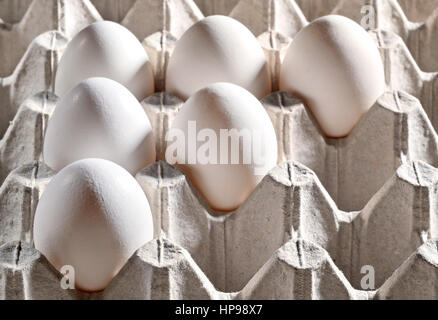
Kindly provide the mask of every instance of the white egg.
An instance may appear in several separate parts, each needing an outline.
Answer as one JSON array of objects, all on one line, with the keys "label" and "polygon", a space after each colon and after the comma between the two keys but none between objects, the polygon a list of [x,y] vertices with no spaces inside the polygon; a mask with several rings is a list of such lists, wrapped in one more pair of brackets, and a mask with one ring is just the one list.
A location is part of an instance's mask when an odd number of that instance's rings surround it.
[{"label": "white egg", "polygon": [[52,179],[46,188],[38,204],[34,219],[34,238],[35,248],[41,252],[56,269],[60,270],[65,266],[70,266],[74,268],[75,288],[91,292],[103,290],[120,270],[136,250],[153,238],[153,220],[148,201],[137,181],[123,168],[109,161],[101,159],[84,159],[67,166]]},{"label": "white egg", "polygon": [[185,100],[199,90],[211,83],[218,82],[228,82],[236,84],[246,89],[260,99],[269,93],[271,89],[267,64],[265,55],[260,45],[254,36],[243,24],[231,18],[217,15],[208,17],[198,22],[188,29],[178,41],[168,64],[165,90]]},{"label": "white egg", "polygon": [[291,93],[301,98],[309,108],[325,134],[331,137],[343,137],[349,134],[361,118],[384,92],[385,88],[384,70],[381,57],[375,43],[369,35],[360,25],[349,19],[341,16],[331,15],[317,19],[298,33],[288,49],[282,66],[280,78],[280,89]]},{"label": "white egg", "polygon": [[191,182],[214,210],[226,212],[236,209],[243,203],[266,174],[270,170],[277,164],[277,146],[276,135],[271,120],[260,102],[248,91],[236,85],[228,83],[215,83],[207,86],[196,93],[185,103],[177,115],[166,138],[168,145],[166,151],[166,160],[180,168],[184,172]]},{"label": "white egg", "polygon": [[120,83],[130,90],[136,97],[140,101],[150,95],[154,92],[154,78],[151,64],[147,55],[143,47],[136,37],[127,29],[119,24],[107,21],[100,21],[92,24],[85,28],[76,35],[68,45],[61,59],[57,69],[55,87],[55,93],[61,97],[83,80],[92,77],[103,77],[112,79]]},{"label": "white egg", "polygon": [[156,156],[154,138],[150,122],[144,110],[136,98],[122,85],[112,80],[104,78],[91,78],[81,82],[58,102],[49,122],[45,137],[43,153],[45,163],[56,171],[75,161],[86,158],[101,158],[113,161],[134,174],[155,161]]}]

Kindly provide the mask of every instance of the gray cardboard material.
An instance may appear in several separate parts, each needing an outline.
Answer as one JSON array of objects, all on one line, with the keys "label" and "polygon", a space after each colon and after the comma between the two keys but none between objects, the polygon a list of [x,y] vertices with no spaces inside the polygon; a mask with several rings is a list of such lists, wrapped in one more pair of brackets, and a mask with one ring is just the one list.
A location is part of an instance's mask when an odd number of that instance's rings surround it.
[{"label": "gray cardboard material", "polygon": [[[166,31],[178,38],[193,24],[200,20],[204,17],[199,9],[192,0],[168,0],[164,1],[144,0],[137,0],[133,5],[121,23],[135,34],[138,39],[142,40],[153,33],[161,31]],[[143,22],[148,20],[148,24]]]},{"label": "gray cardboard material", "polygon": [[43,191],[53,174],[50,168],[39,162],[35,162],[25,165],[12,171],[0,188],[0,244],[17,240],[24,241],[31,244],[33,243],[33,218],[40,197]]},{"label": "gray cardboard material", "polygon": [[306,241],[300,240],[291,240],[278,250],[273,255],[241,291],[232,293],[225,293],[216,290],[193,261],[185,250],[163,238],[147,243],[134,254],[120,272],[103,292],[90,294],[69,289],[62,289],[60,285],[63,277],[40,253],[25,243],[17,241],[0,246],[0,298],[9,300],[30,299],[36,300],[41,299],[67,300],[72,299],[94,300],[129,299],[227,299],[352,299],[356,300],[377,299],[437,299],[436,276],[438,254],[436,241],[428,241],[412,254],[378,291],[362,291],[353,289],[324,249]]},{"label": "gray cardboard material", "polygon": [[[33,0],[30,4],[21,20],[14,24],[7,24],[8,19],[2,19],[6,22],[0,25],[0,48],[8,48],[0,51],[0,76],[4,77],[10,75],[13,71],[29,45],[37,36],[47,31],[56,31],[60,32],[69,38],[73,37],[76,33],[89,24],[102,19],[90,0]],[[23,2],[23,0],[6,0],[5,2],[13,7],[18,5],[11,2]]]},{"label": "gray cardboard material", "polygon": [[[0,105],[4,110],[0,119],[0,180],[5,179],[0,188],[0,299],[407,299],[414,298],[437,299],[438,252],[436,243],[438,228],[437,190],[438,140],[433,126],[438,127],[435,104],[437,93],[434,52],[437,9],[433,13],[419,10],[421,6],[393,0],[335,0],[205,1],[173,0],[164,2],[149,0],[112,1],[114,5],[105,7],[101,0],[54,1],[4,0],[15,4],[0,7],[3,29],[0,34],[0,44],[14,32],[25,54],[17,66],[11,57],[0,60],[0,70],[9,70],[12,75],[0,79]],[[54,173],[43,162],[41,151],[46,125],[58,99],[52,93],[57,63],[68,41],[80,26],[101,19],[96,5],[103,17],[123,23],[140,38],[153,63],[158,91],[163,90],[168,60],[180,34],[203,16],[195,1],[204,14],[228,13],[246,24],[258,38],[267,56],[274,90],[278,89],[278,74],[288,45],[298,30],[308,22],[323,14],[339,13],[360,21],[360,8],[367,3],[377,9],[378,30],[370,31],[380,49],[384,63],[388,90],[362,119],[349,137],[335,140],[325,138],[314,120],[300,101],[284,92],[275,92],[262,100],[277,133],[280,163],[264,179],[240,208],[224,216],[212,211],[181,171],[163,162],[158,162],[141,171],[136,177],[149,200],[156,228],[155,239],[138,250],[104,292],[91,294],[60,288],[62,276],[32,245],[32,223],[38,200]],[[160,92],[144,100],[142,104],[151,121],[157,141],[157,160],[164,160],[165,134],[183,102],[169,94]],[[374,267],[375,285],[364,290],[362,268],[368,265]],[[19,33],[22,24],[44,32],[39,37]],[[52,24],[35,27],[34,20],[44,14]],[[14,49],[0,52],[7,54],[20,52]]]},{"label": "gray cardboard material", "polygon": [[9,127],[2,140],[0,140],[0,181],[2,182],[12,170],[33,161],[43,161],[42,153],[45,131],[47,127],[49,119],[56,105],[57,97],[47,92],[41,92],[41,93],[31,97],[24,102],[19,109],[12,123]]},{"label": "gray cardboard material", "polygon": [[[159,162],[150,166],[137,175],[137,179],[146,193],[152,210],[157,239],[168,239],[179,246],[184,247],[199,272],[217,289],[223,292],[242,292],[258,273],[266,273],[264,269],[276,251],[281,248],[284,256],[292,255],[297,246],[284,247],[289,241],[305,241],[324,249],[336,263],[330,261],[329,275],[335,264],[343,290],[355,292],[360,286],[362,265],[372,265],[375,270],[375,288],[381,286],[418,247],[429,240],[437,237],[438,228],[436,202],[438,170],[422,162],[415,161],[400,167],[395,174],[369,202],[361,212],[345,212],[338,209],[313,172],[298,163],[285,163],[272,170],[243,205],[238,210],[225,216],[220,216],[209,208],[190,183],[180,171],[164,162]],[[15,193],[0,192],[3,200],[1,222],[16,229],[9,237],[3,237],[2,241],[10,243],[14,240],[31,242],[31,223],[39,196],[52,175],[41,163],[12,172],[0,191],[15,189]],[[357,299],[354,293],[332,292],[333,297]],[[325,298],[325,294],[318,292],[306,297],[303,292],[302,298]],[[260,294],[276,297],[282,290],[271,292],[267,289]],[[22,234],[18,239],[13,237],[18,231]],[[308,263],[320,263],[309,258]]]},{"label": "gray cardboard material", "polygon": [[57,64],[67,44],[67,39],[61,33],[54,31],[49,31],[37,37],[31,44],[12,75],[5,78],[0,78],[0,105],[2,109],[0,120],[0,137],[3,138],[6,131],[14,123],[10,123],[15,117],[20,105],[29,97],[42,91],[49,92],[54,92],[54,80]]}]

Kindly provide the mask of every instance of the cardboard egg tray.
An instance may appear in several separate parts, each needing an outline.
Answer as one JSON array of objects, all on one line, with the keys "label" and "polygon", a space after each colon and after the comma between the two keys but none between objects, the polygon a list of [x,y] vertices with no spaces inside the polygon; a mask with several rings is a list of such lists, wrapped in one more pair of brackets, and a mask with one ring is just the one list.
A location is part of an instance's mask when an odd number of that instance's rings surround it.
[{"label": "cardboard egg tray", "polygon": [[[0,104],[3,109],[0,120],[0,205],[0,299],[438,299],[438,137],[434,129],[438,126],[437,108],[434,98],[438,96],[437,73],[421,71],[418,65],[429,71],[438,70],[438,66],[430,64],[434,44],[438,1],[426,1],[429,9],[423,10],[423,1],[414,1],[265,0],[251,1],[129,0],[4,0],[0,5],[0,16],[4,21],[0,29],[0,69],[3,76],[14,70],[11,76],[1,78]],[[136,175],[149,201],[155,224],[155,239],[138,250],[104,291],[91,294],[61,288],[62,275],[33,247],[32,224],[38,200],[54,173],[45,165],[41,152],[47,122],[59,98],[52,93],[57,64],[69,40],[82,27],[102,17],[120,22],[134,32],[141,40],[154,66],[158,91],[163,91],[167,63],[176,41],[189,26],[203,16],[216,13],[229,14],[248,26],[258,38],[266,53],[274,88],[278,88],[278,76],[285,50],[296,32],[317,16],[335,12],[360,21],[360,9],[365,3],[377,9],[377,30],[370,31],[382,54],[388,88],[347,138],[327,139],[300,100],[284,92],[274,92],[262,100],[276,130],[279,147],[279,165],[268,174],[240,208],[226,215],[212,211],[181,171],[161,160]],[[157,92],[141,102],[152,123],[156,139],[157,159],[164,160],[165,134],[183,102],[169,93]],[[374,285],[365,276],[371,265]],[[16,67],[13,60],[24,54]]]}]

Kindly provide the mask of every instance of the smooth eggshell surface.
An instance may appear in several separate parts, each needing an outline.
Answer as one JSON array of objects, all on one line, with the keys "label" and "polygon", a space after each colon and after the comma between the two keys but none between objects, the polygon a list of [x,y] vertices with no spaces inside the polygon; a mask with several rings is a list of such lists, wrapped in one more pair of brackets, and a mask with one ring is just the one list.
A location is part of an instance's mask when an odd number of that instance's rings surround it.
[{"label": "smooth eggshell surface", "polygon": [[265,54],[255,37],[243,24],[231,18],[217,15],[219,16],[210,16],[198,22],[185,32],[178,41],[169,61],[166,80],[166,91],[171,93],[185,100],[199,90],[211,83],[218,82],[228,82],[236,84],[246,89],[260,99],[270,92],[271,87]]},{"label": "smooth eggshell surface", "polygon": [[53,114],[49,121],[44,143],[44,160],[50,167],[56,171],[75,161],[86,158],[102,158],[115,162],[134,174],[155,161],[156,156],[154,139],[151,124],[144,110],[136,98],[124,87],[115,81],[104,78],[91,78],[81,82],[58,102]]},{"label": "smooth eggshell surface", "polygon": [[148,201],[137,181],[125,170],[119,166],[109,161],[100,159],[85,159],[71,164],[58,173],[49,183],[39,201],[34,218],[34,238],[35,248],[41,252],[58,271],[66,265],[74,267],[75,285],[77,289],[91,292],[103,290],[124,265],[136,250],[153,238],[153,221]]},{"label": "smooth eggshell surface", "polygon": [[[184,133],[185,141],[185,152],[181,155],[171,147],[176,140],[168,138],[168,146],[166,152],[166,161],[169,154],[177,155],[176,166],[182,170],[213,210],[227,212],[236,209],[244,202],[263,178],[277,163],[277,144],[276,135],[271,120],[260,102],[248,91],[236,85],[228,83],[214,83],[200,90],[185,103],[173,122],[171,132],[175,129]],[[228,157],[225,164],[221,164],[221,143],[227,140],[221,138],[221,129],[232,130],[254,132],[252,143],[249,149],[244,147],[243,138],[238,145],[238,154],[239,158],[237,164],[232,164],[231,138],[228,142],[229,146]],[[190,139],[195,141],[197,154],[210,154],[210,152],[203,152],[202,146],[212,138],[198,136],[205,129],[209,129],[214,134],[216,143],[216,163],[202,163],[198,156],[195,163],[189,163]],[[189,122],[196,123],[196,133],[194,140],[190,132]],[[248,154],[248,149],[251,156],[250,161],[244,163],[244,156]],[[261,161],[256,159],[255,152],[260,155]],[[257,137],[259,142],[253,147]]]},{"label": "smooth eggshell surface", "polygon": [[56,75],[55,92],[60,97],[64,96],[68,91],[74,87],[81,81],[91,77],[103,77],[112,79],[120,83],[130,90],[136,97],[140,101],[154,93],[154,78],[152,68],[148,56],[140,42],[137,39],[129,30],[117,23],[106,21],[100,21],[92,24],[85,28],[76,35],[68,45],[59,63]]},{"label": "smooth eggshell surface", "polygon": [[291,93],[301,98],[309,108],[325,134],[330,137],[343,137],[349,134],[361,118],[384,92],[385,88],[384,70],[380,54],[376,45],[369,35],[360,25],[349,19],[341,16],[329,15],[316,20],[300,31],[290,45],[282,66],[280,78],[280,89]]}]

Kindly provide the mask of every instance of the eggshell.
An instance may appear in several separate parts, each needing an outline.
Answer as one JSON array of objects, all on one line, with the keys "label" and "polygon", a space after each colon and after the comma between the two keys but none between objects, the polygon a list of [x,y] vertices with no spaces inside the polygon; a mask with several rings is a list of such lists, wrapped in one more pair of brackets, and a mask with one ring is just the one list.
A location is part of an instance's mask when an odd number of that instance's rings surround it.
[{"label": "eggshell", "polygon": [[75,288],[90,292],[103,290],[135,251],[153,238],[153,221],[148,201],[140,186],[132,176],[121,167],[109,161],[101,159],[84,159],[71,164],[58,173],[49,183],[39,201],[34,218],[34,240],[35,246],[49,261],[58,270],[67,265],[74,267]]},{"label": "eggshell", "polygon": [[347,18],[335,15],[329,15],[316,20],[300,31],[291,44],[286,55],[282,66],[280,78],[280,90],[291,92],[302,99],[310,109],[325,134],[331,137],[343,137],[349,134],[358,121],[384,92],[385,88],[384,70],[380,54],[374,42],[367,32],[358,24]]},{"label": "eggshell", "polygon": [[126,169],[133,174],[155,161],[156,156],[154,139],[151,124],[144,110],[138,101],[128,90],[118,83],[112,80],[104,78],[91,78],[81,82],[58,102],[48,125],[45,137],[43,153],[45,163],[56,171],[77,160],[88,158],[101,158],[113,161]]},{"label": "eggshell", "polygon": [[245,26],[236,20],[228,17],[216,15],[205,18],[188,29],[178,41],[168,64],[165,90],[185,100],[199,90],[211,83],[218,82],[230,82],[243,87],[260,99],[269,93],[271,88],[266,58],[262,49],[255,37]]},{"label": "eggshell", "polygon": [[59,63],[56,75],[55,89],[55,93],[61,97],[83,80],[92,77],[107,77],[120,83],[130,90],[136,97],[140,101],[150,95],[154,92],[154,80],[152,67],[146,52],[141,44],[138,40],[129,30],[117,23],[106,21],[101,21],[92,24],[85,28],[76,35],[68,45]]},{"label": "eggshell", "polygon": [[[226,212],[231,211],[239,207],[251,193],[267,172],[277,164],[277,146],[276,135],[271,120],[261,104],[250,92],[236,85],[228,83],[215,83],[207,86],[196,93],[186,102],[174,120],[170,133],[177,129],[184,132],[185,142],[185,153],[177,155],[176,165],[184,172],[191,182],[214,210]],[[258,152],[263,156],[263,163],[256,163],[255,157],[251,157],[251,162],[244,164],[243,160],[246,150],[243,146],[243,138],[239,144],[239,161],[236,165],[231,163],[231,150],[228,155],[227,164],[220,164],[221,155],[220,148],[221,141],[220,134],[221,129],[249,130],[258,134],[260,139]],[[189,154],[189,142],[191,138],[188,125],[189,121],[196,121],[196,136],[202,129],[210,129],[215,132],[217,144],[217,164],[211,163],[202,164],[197,158],[195,163],[190,163]],[[176,141],[167,137],[168,144],[166,152],[166,160],[169,160],[168,154],[176,154],[171,146]],[[208,139],[195,141],[197,153]]]}]

